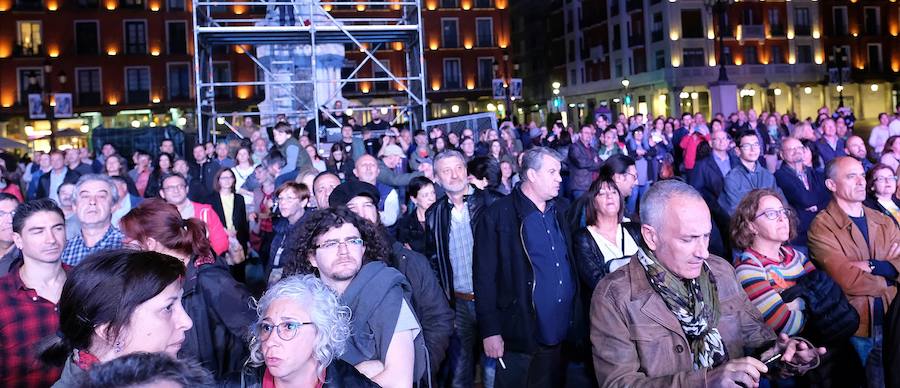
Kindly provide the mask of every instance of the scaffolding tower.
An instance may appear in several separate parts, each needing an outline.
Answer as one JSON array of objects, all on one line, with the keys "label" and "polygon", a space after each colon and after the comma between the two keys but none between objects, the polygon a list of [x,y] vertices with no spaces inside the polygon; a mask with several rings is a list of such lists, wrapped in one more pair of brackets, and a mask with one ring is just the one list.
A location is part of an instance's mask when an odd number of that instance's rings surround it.
[{"label": "scaffolding tower", "polygon": [[[341,124],[330,107],[345,85],[364,82],[387,82],[399,89],[398,103],[387,106],[354,107],[354,111],[392,110],[395,123],[405,123],[412,129],[426,128],[425,68],[421,0],[194,0],[193,4],[194,80],[196,87],[196,125],[199,141],[215,140],[217,124],[225,126],[240,135],[226,118],[233,116],[260,116],[260,126],[267,122],[274,124],[275,115],[284,114],[291,121],[304,116],[321,131],[326,125]],[[291,89],[290,97],[297,108],[264,112],[223,112],[217,104],[217,89],[242,87]],[[252,81],[215,81],[213,65],[217,57],[225,55],[229,46],[238,46],[265,77]],[[341,70],[338,77],[320,78],[317,49],[329,44],[339,44],[356,49],[365,56],[346,74]],[[295,71],[289,78],[271,79],[273,74],[286,74],[285,67],[297,66],[292,61],[260,60],[256,47],[267,47],[268,52],[285,54],[299,45],[310,56],[312,71],[298,75]],[[404,60],[403,73],[392,71],[376,58],[377,51],[397,42],[403,46]],[[360,77],[361,70],[369,63],[381,70],[380,76]],[[312,94],[312,101],[301,101],[293,91],[300,87]],[[378,7],[388,10],[376,12],[354,12],[367,7]],[[235,7],[251,10],[241,15],[227,12]],[[322,98],[322,88],[334,89],[337,83],[337,91]],[[345,58],[344,68],[349,63]]]}]

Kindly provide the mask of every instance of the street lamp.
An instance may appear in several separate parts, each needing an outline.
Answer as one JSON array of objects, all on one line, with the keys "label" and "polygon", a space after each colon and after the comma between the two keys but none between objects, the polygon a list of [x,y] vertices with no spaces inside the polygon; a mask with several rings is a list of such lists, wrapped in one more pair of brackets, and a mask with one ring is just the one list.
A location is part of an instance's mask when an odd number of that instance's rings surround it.
[{"label": "street lamp", "polygon": [[725,28],[725,17],[727,13],[729,5],[733,4],[733,0],[704,0],[706,8],[712,12],[716,17],[714,24],[718,40],[717,61],[719,65],[719,82],[727,82],[728,80],[727,74],[724,62],[722,59],[723,43],[723,28]]},{"label": "street lamp", "polygon": [[511,70],[509,60],[511,55],[505,50],[502,55],[503,65],[502,77],[501,77],[500,66],[495,60],[493,64],[493,69],[500,79],[502,78],[505,97],[505,108],[504,112],[505,118],[509,118],[510,112],[513,108],[511,90],[510,84],[511,84],[513,76],[513,71],[519,71],[519,63],[514,63]]},{"label": "street lamp", "polygon": [[844,107],[843,84],[844,80],[843,75],[848,59],[843,47],[834,47],[833,52],[829,57],[829,62],[833,69],[836,70],[837,80],[838,85],[837,89],[839,93],[839,107]]},{"label": "street lamp", "polygon": [[628,88],[630,84],[630,82],[627,78],[627,77],[622,79],[621,83],[625,90],[623,103],[626,116],[630,115],[629,114],[628,110],[629,106],[629,101],[630,99],[628,93]]}]

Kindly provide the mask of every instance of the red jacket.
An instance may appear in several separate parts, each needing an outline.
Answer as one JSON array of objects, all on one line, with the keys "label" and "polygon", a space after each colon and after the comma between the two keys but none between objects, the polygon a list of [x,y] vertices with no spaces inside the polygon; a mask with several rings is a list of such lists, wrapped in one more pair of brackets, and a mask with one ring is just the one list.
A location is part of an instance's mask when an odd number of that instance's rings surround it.
[{"label": "red jacket", "polygon": [[191,202],[194,208],[194,217],[205,222],[207,226],[207,234],[213,251],[218,255],[224,254],[228,249],[229,243],[227,234],[221,221],[213,209],[211,205],[204,204],[195,202]]}]

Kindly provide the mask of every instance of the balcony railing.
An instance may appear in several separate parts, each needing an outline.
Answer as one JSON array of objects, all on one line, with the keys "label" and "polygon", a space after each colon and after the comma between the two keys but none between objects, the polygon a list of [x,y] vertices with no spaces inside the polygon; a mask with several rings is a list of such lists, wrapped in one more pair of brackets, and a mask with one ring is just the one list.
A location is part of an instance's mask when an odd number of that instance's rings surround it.
[{"label": "balcony railing", "polygon": [[765,39],[764,29],[764,25],[742,25],[738,27],[740,27],[741,35],[741,39]]}]

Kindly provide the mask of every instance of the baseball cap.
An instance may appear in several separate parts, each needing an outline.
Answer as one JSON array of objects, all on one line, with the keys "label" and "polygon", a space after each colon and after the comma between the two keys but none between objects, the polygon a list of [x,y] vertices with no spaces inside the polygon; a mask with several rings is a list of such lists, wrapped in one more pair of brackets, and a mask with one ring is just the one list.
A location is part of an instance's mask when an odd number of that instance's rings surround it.
[{"label": "baseball cap", "polygon": [[355,180],[342,183],[335,188],[329,197],[329,206],[333,208],[340,206],[344,206],[352,199],[359,196],[365,196],[371,198],[376,205],[381,197],[378,190],[374,185],[361,181]]}]

